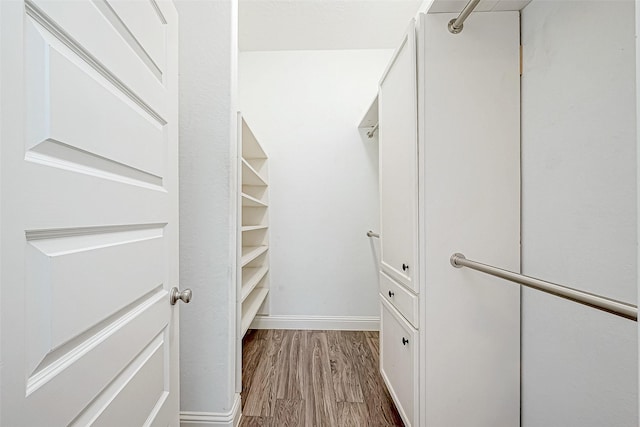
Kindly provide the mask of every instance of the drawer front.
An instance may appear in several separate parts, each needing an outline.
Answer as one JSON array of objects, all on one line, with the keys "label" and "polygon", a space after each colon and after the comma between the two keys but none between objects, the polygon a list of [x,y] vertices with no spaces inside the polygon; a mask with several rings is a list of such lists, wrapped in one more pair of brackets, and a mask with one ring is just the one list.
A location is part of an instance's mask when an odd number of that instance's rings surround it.
[{"label": "drawer front", "polygon": [[399,412],[406,426],[417,425],[417,411],[418,363],[418,333],[385,299],[381,298],[381,320],[380,353],[381,373],[393,398]]},{"label": "drawer front", "polygon": [[419,328],[418,319],[418,296],[414,294],[391,278],[386,274],[382,272],[380,274],[380,290],[381,296],[393,305],[415,328]]}]

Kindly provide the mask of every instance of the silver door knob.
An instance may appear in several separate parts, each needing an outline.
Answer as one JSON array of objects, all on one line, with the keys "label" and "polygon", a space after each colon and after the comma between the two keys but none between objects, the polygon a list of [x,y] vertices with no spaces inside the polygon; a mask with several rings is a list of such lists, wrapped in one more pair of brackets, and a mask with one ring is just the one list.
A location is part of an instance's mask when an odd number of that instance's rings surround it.
[{"label": "silver door knob", "polygon": [[170,301],[171,305],[175,305],[179,299],[180,300],[181,300],[185,303],[189,303],[192,297],[192,291],[189,289],[185,289],[184,291],[180,292],[180,291],[177,287],[173,287],[170,292]]}]

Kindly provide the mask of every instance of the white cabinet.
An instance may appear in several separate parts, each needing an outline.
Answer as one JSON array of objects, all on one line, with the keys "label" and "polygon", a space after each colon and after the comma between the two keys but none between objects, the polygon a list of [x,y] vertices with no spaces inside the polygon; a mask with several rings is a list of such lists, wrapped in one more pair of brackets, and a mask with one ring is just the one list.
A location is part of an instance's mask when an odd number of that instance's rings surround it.
[{"label": "white cabinet", "polygon": [[408,426],[418,425],[418,384],[415,378],[419,370],[417,363],[419,346],[417,325],[419,282],[418,240],[419,236],[418,211],[419,192],[418,175],[417,70],[416,55],[415,20],[412,20],[381,79],[378,96],[380,197],[381,251],[380,295],[381,305],[380,370],[404,423]]},{"label": "white cabinet", "polygon": [[254,318],[263,305],[269,291],[269,268],[268,255],[269,243],[268,200],[268,158],[258,141],[242,116],[238,114],[238,121],[239,130],[238,135],[239,152],[238,159],[239,198],[238,261],[238,297],[240,317],[240,339],[244,336]]},{"label": "white cabinet", "polygon": [[418,292],[417,281],[418,198],[417,173],[418,158],[417,131],[416,53],[415,48],[415,20],[410,26],[380,82],[378,107],[380,152],[379,170],[380,174],[380,199],[381,253],[381,269],[391,277],[411,288],[414,292]]},{"label": "white cabinet", "polygon": [[519,272],[520,175],[519,170],[519,12],[488,12],[475,14],[462,33],[453,36],[446,27],[455,14],[421,14],[418,25],[412,22],[382,78],[379,89],[379,113],[381,236],[381,372],[406,425],[473,427],[514,426],[519,424],[520,303],[519,289],[496,278],[451,267],[449,259],[456,252]]}]

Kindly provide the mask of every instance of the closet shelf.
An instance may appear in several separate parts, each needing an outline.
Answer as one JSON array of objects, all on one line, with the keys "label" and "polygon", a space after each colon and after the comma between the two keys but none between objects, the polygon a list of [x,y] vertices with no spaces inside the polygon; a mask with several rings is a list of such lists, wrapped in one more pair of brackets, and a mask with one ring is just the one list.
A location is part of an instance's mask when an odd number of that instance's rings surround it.
[{"label": "closet shelf", "polygon": [[358,126],[359,129],[368,128],[373,128],[378,122],[378,96],[376,95]]},{"label": "closet shelf", "polygon": [[245,193],[242,193],[242,206],[247,207],[267,207],[268,205],[253,197]]},{"label": "closet shelf", "polygon": [[263,179],[257,171],[243,158],[242,161],[242,185],[264,186],[268,185],[265,179]]},{"label": "closet shelf", "polygon": [[246,232],[260,230],[268,229],[268,226],[266,225],[257,225],[253,226],[242,226],[242,232]]},{"label": "closet shelf", "polygon": [[257,140],[257,139],[249,127],[244,119],[240,116],[240,121],[242,125],[240,132],[242,143],[242,148],[241,152],[243,157],[249,159],[259,159],[266,160],[268,157]]},{"label": "closet shelf", "polygon": [[263,245],[261,246],[246,246],[242,247],[241,267],[243,267],[264,253],[268,250],[268,245]]},{"label": "closet shelf", "polygon": [[267,288],[256,288],[249,296],[242,305],[242,312],[241,325],[242,331],[241,335],[244,336],[247,331],[265,299],[269,291]]},{"label": "closet shelf", "polygon": [[261,281],[265,276],[269,269],[268,265],[264,265],[260,267],[245,267],[242,271],[242,279],[241,298],[241,302],[244,302],[246,299]]}]

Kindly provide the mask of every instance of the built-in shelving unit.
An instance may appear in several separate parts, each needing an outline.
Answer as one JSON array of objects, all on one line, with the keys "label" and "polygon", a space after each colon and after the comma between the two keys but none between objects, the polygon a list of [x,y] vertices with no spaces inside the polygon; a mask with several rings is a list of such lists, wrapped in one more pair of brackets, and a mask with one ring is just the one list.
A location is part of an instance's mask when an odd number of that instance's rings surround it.
[{"label": "built-in shelving unit", "polygon": [[238,164],[239,178],[239,198],[238,207],[239,213],[238,246],[238,303],[241,314],[240,325],[241,338],[245,334],[257,314],[265,311],[265,303],[269,290],[269,253],[268,190],[268,171],[267,156],[244,119],[239,114],[239,160]]}]

